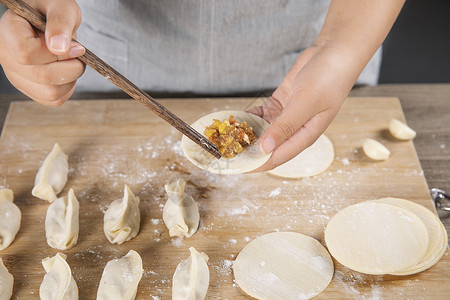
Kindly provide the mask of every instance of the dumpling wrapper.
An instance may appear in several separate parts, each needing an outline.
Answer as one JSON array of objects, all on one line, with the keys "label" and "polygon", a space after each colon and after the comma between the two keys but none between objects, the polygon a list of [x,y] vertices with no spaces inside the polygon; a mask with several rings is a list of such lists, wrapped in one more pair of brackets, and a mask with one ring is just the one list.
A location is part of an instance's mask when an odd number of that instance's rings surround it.
[{"label": "dumpling wrapper", "polygon": [[205,299],[209,285],[210,274],[207,264],[209,257],[204,253],[198,252],[194,247],[190,247],[189,250],[191,254],[190,254],[189,258],[179,263],[173,276],[172,285],[172,300],[184,300],[186,299],[199,300]]},{"label": "dumpling wrapper", "polygon": [[79,203],[74,194],[73,189],[70,189],[68,195],[57,199],[48,207],[45,222],[46,237],[48,245],[55,249],[66,250],[72,247],[77,243],[79,232]]},{"label": "dumpling wrapper", "polygon": [[183,179],[179,178],[173,180],[164,186],[168,196],[168,199],[163,209],[163,220],[169,231],[169,236],[186,237],[190,237],[196,232],[199,225],[200,216],[199,213],[199,209],[196,201],[191,196],[184,193],[185,185],[186,182]]},{"label": "dumpling wrapper", "polygon": [[4,265],[2,260],[0,257],[0,300],[10,300],[12,296],[13,291],[14,277],[12,276]]},{"label": "dumpling wrapper", "polygon": [[13,191],[5,188],[0,190],[0,250],[7,248],[14,240],[16,235],[20,228],[21,220],[21,212],[19,208],[13,203]]},{"label": "dumpling wrapper", "polygon": [[45,159],[38,171],[35,180],[35,184],[32,191],[32,195],[41,199],[49,201],[50,203],[56,200],[59,193],[63,190],[68,178],[68,157],[62,150],[57,142],[51,151]]},{"label": "dumpling wrapper", "polygon": [[241,250],[232,266],[235,280],[239,287],[246,293],[254,298],[271,300],[276,299],[284,300],[297,299],[310,299],[321,293],[330,284],[334,271],[334,265],[328,252],[320,242],[308,236],[293,232],[273,232],[259,237],[249,243]]},{"label": "dumpling wrapper", "polygon": [[104,231],[105,235],[110,242],[113,243],[121,244],[132,239],[139,233],[140,227],[140,212],[139,205],[140,201],[139,197],[135,196],[128,186],[124,185],[124,197],[113,201],[105,213],[104,218]]},{"label": "dumpling wrapper", "polygon": [[390,198],[384,198],[372,201],[370,202],[380,202],[401,207],[413,213],[420,218],[426,227],[429,239],[429,242],[426,254],[418,263],[413,266],[392,273],[392,275],[411,275],[425,270],[437,263],[444,254],[448,246],[448,236],[444,226],[436,214],[433,213],[428,209],[421,205],[404,199],[388,197]]},{"label": "dumpling wrapper", "polygon": [[268,172],[270,174],[285,178],[298,178],[314,176],[323,172],[330,166],[334,159],[334,151],[333,144],[327,136],[323,134],[317,139],[315,143],[287,162]]},{"label": "dumpling wrapper", "polygon": [[97,293],[97,300],[132,300],[136,297],[138,285],[142,277],[143,273],[142,260],[139,254],[135,250],[130,250],[125,256],[119,259],[115,259],[108,262],[106,265],[102,275]]},{"label": "dumpling wrapper", "polygon": [[78,290],[77,285],[72,275],[71,270],[66,261],[66,254],[58,253],[53,257],[43,259],[42,264],[47,273],[44,277],[39,290],[40,300],[78,300]]},{"label": "dumpling wrapper", "polygon": [[415,265],[425,256],[429,242],[428,234],[424,223],[413,213],[400,207],[379,202],[362,202],[345,208],[338,212],[328,223],[325,232],[325,239],[328,249],[334,258],[346,267],[359,272],[373,275],[392,274]]},{"label": "dumpling wrapper", "polygon": [[258,139],[255,143],[249,146],[245,147],[245,151],[238,154],[233,158],[228,159],[224,158],[217,159],[212,155],[184,135],[182,138],[181,147],[186,158],[198,167],[212,173],[223,174],[240,174],[254,170],[263,165],[269,158],[271,154],[265,154],[260,151],[258,143],[261,135],[269,125],[268,122],[256,115],[242,111],[218,111],[205,116],[195,122],[190,126],[202,134],[206,127],[212,125],[214,119],[223,120],[228,119],[231,114],[241,123],[246,121],[253,130]]}]

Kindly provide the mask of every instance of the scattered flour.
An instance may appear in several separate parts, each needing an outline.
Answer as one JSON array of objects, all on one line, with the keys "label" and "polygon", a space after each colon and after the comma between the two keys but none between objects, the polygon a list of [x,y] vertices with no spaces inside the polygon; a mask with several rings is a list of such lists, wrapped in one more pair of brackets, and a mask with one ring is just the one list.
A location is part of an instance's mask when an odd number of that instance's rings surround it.
[{"label": "scattered flour", "polygon": [[342,160],[341,158],[341,163],[344,165],[349,165],[350,163],[348,158],[343,158]]},{"label": "scattered flour", "polygon": [[280,195],[282,190],[281,187],[277,187],[279,188],[276,188],[270,192],[269,197],[274,197]]},{"label": "scattered flour", "polygon": [[181,237],[173,239],[172,240],[171,242],[173,246],[174,244],[174,246],[179,248],[180,247],[183,245],[183,238]]},{"label": "scattered flour", "polygon": [[229,211],[228,210],[228,215],[232,216],[237,215],[242,215],[246,214],[249,210],[249,207],[246,205],[241,206],[243,207],[233,209]]}]

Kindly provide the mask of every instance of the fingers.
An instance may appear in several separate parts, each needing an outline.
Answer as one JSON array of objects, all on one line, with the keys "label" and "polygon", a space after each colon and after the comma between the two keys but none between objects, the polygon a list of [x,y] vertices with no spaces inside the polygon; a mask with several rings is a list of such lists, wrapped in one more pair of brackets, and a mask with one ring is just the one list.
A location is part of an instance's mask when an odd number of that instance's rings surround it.
[{"label": "fingers", "polygon": [[[57,56],[48,51],[42,38],[37,34],[35,32],[31,25],[24,19],[8,10],[3,16],[0,22],[0,43],[13,59],[22,64],[42,64],[52,62],[58,60]],[[2,65],[6,61],[2,59]]]},{"label": "fingers", "polygon": [[[45,39],[47,47],[53,54],[60,55],[68,55],[71,48],[71,41],[75,36],[76,31],[81,23],[81,13],[80,9],[75,1],[65,1],[45,0],[40,6],[46,5],[40,8],[46,17],[46,24]],[[71,51],[80,51],[81,49],[76,48]]]},{"label": "fingers", "polygon": [[23,77],[16,73],[12,72],[5,71],[5,74],[10,82],[20,91],[24,94],[31,98],[38,103],[48,106],[58,106],[63,104],[72,95],[75,88],[75,82],[70,83],[61,85],[45,85],[34,82],[27,79]]},{"label": "fingers", "polygon": [[33,27],[24,19],[8,10],[3,16],[0,22],[0,43],[10,55],[12,57],[20,64],[32,65],[43,64],[80,56],[84,54],[84,48],[80,44],[73,42],[69,42],[70,49],[65,53],[53,53],[49,51],[45,42],[43,33],[35,31]]},{"label": "fingers", "polygon": [[37,102],[47,105],[60,105],[72,95],[77,80],[83,73],[86,67],[82,62],[73,58],[83,55],[85,51],[84,47],[72,40],[81,21],[80,9],[74,0],[26,0],[30,5],[46,16],[46,33],[38,32],[24,19],[8,10],[2,17],[0,21],[0,62],[8,78],[15,87]]},{"label": "fingers", "polygon": [[310,96],[306,93],[294,97],[291,98],[281,113],[272,123],[263,134],[260,139],[260,149],[265,153],[270,153],[297,132],[310,118],[318,113],[318,108],[315,104],[315,96]]},{"label": "fingers", "polygon": [[4,68],[12,70],[21,76],[29,80],[40,84],[51,85],[59,85],[74,82],[81,77],[85,70],[85,65],[80,61],[76,59],[72,59],[40,65],[27,65],[17,64],[13,59],[7,61],[3,64]]},{"label": "fingers", "polygon": [[273,122],[274,119],[278,117],[281,112],[283,107],[279,101],[273,97],[268,97],[261,106],[256,106],[249,109],[248,112],[259,116],[265,120],[270,123]]},{"label": "fingers", "polygon": [[262,166],[251,172],[253,173],[271,170],[288,161],[313,144],[317,139],[325,130],[334,118],[335,114],[331,111],[327,111],[314,116],[289,138],[274,151],[268,161]]}]

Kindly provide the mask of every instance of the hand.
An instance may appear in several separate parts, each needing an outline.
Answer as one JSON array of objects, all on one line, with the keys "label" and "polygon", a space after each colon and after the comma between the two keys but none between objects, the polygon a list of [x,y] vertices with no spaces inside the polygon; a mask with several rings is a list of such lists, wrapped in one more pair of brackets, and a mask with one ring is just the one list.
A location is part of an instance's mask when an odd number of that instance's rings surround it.
[{"label": "hand", "polygon": [[306,148],[313,144],[316,139],[324,132],[334,118],[361,71],[357,64],[352,64],[351,53],[347,53],[344,49],[323,47],[316,45],[303,51],[292,68],[270,98],[261,106],[253,108],[249,111],[258,115],[267,120],[271,125],[261,136],[259,144],[261,151],[268,153],[273,152],[268,161],[262,166],[252,172],[259,172],[273,169],[294,157]]},{"label": "hand", "polygon": [[81,45],[72,41],[81,22],[81,12],[76,2],[72,0],[51,0],[33,1],[26,1],[45,16],[47,21],[45,34],[36,30],[25,20],[9,10],[5,12],[0,21],[0,62],[8,79],[17,89],[37,102],[48,106],[58,106],[65,102],[73,93],[77,79],[84,73],[85,65],[75,58],[84,54],[85,50]]}]

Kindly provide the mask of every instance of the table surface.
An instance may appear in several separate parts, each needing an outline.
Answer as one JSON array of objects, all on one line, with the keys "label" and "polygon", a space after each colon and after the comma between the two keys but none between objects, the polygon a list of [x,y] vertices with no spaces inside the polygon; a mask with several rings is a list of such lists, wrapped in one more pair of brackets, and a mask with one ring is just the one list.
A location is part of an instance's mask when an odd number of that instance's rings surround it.
[{"label": "table surface", "polygon": [[[414,143],[425,177],[430,188],[435,187],[450,192],[450,84],[385,84],[383,85],[356,87],[352,90],[349,96],[354,97],[399,97],[407,122],[417,133]],[[2,129],[9,105],[10,101],[24,100],[29,99],[22,95],[0,95],[0,130]],[[124,93],[107,93],[103,94],[95,93],[74,94],[73,99],[99,99],[124,98]],[[450,212],[446,212],[442,210],[438,210],[439,215],[446,228],[447,232],[450,232]]]},{"label": "table surface", "polygon": [[[133,100],[99,100],[71,101],[58,108],[45,107],[29,100],[11,103],[0,141],[0,183],[13,189],[16,203],[22,211],[21,229],[12,246],[0,252],[5,264],[15,278],[15,299],[38,299],[38,290],[45,272],[40,259],[53,256],[58,251],[46,245],[43,221],[49,203],[30,198],[34,178],[40,162],[54,143],[58,142],[69,158],[69,178],[62,196],[72,187],[80,202],[80,235],[76,246],[64,251],[80,291],[80,299],[94,299],[105,263],[110,260],[122,256],[132,248],[142,256],[144,272],[136,299],[147,299],[151,296],[170,299],[172,276],[177,264],[186,257],[188,247],[192,246],[209,256],[210,282],[208,293],[209,299],[249,299],[233,283],[232,262],[241,249],[250,241],[265,233],[277,231],[295,231],[314,238],[324,244],[324,229],[330,218],[338,211],[354,203],[388,196],[405,198],[433,210],[427,184],[412,141],[398,142],[386,134],[386,126],[391,118],[405,119],[398,98],[392,97],[352,97],[347,100],[326,133],[333,142],[336,158],[326,172],[304,180],[288,180],[262,173],[230,176],[210,174],[196,167],[184,158],[180,146],[181,134]],[[450,291],[445,274],[450,273],[450,254],[448,249],[441,260],[427,271],[408,276],[366,275],[353,271],[334,261],[335,270],[332,282],[318,298],[329,299],[367,298],[380,297],[388,299],[422,298],[447,299]],[[167,200],[163,186],[176,175],[187,179],[187,193],[198,201],[201,222],[198,232],[188,239],[170,239],[161,217],[164,204]],[[121,245],[110,245],[105,238],[102,229],[103,213],[113,199],[120,197],[125,183],[140,197],[141,227],[137,237]],[[188,123],[212,111],[236,108],[243,109],[262,100],[254,97],[241,98],[161,100],[162,104]],[[389,160],[382,162],[369,161],[360,151],[361,142],[368,137],[376,138],[393,152]]]}]

